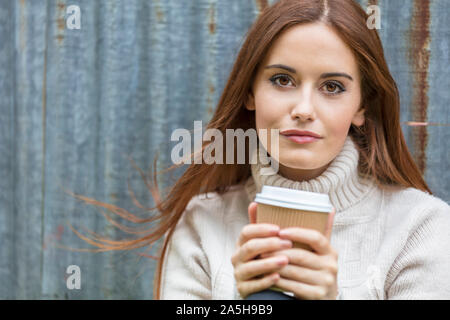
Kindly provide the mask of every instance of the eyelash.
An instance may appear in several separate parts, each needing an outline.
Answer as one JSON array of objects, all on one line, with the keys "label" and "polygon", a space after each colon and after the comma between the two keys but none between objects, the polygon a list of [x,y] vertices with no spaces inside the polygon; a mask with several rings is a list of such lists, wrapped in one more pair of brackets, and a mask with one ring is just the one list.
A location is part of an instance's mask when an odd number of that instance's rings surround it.
[{"label": "eyelash", "polygon": [[[335,85],[341,90],[338,92],[334,93],[326,92],[327,95],[337,95],[342,93],[346,91],[345,87],[339,82],[337,81],[328,81],[323,85],[331,84]],[[276,81],[281,78],[286,77],[292,82],[292,81],[288,75],[284,74],[278,74],[269,79],[272,85],[276,87],[284,88],[286,87],[277,84]]]}]

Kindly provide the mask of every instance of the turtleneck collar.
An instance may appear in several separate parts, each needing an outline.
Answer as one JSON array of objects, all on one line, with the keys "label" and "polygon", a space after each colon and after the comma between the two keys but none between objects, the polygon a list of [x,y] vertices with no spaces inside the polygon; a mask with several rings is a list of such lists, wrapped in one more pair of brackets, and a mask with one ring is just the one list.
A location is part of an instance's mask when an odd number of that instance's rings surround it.
[{"label": "turtleneck collar", "polygon": [[[251,164],[251,175],[245,184],[245,188],[250,201],[254,200],[256,193],[259,193],[264,185],[276,186],[306,191],[328,194],[331,202],[335,208],[337,212],[343,211],[361,201],[364,197],[375,185],[374,180],[366,179],[359,175],[358,170],[359,152],[351,137],[348,135],[342,149],[324,172],[319,176],[310,180],[304,181],[294,181],[284,177],[277,173],[270,175],[260,175],[261,168],[270,167],[270,164],[266,165],[262,165],[258,157],[254,157],[258,160],[256,164]],[[253,155],[257,153],[256,147]]]}]

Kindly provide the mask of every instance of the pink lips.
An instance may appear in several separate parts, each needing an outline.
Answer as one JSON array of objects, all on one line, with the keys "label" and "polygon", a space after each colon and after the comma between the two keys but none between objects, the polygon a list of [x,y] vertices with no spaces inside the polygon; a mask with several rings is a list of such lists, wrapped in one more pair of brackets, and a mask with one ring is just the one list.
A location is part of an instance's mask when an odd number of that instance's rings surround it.
[{"label": "pink lips", "polygon": [[319,140],[319,139],[314,137],[308,136],[298,136],[292,135],[290,136],[286,136],[288,139],[292,141],[300,144],[304,144],[312,142]]},{"label": "pink lips", "polygon": [[313,132],[294,129],[290,130],[286,130],[279,133],[281,134],[290,140],[296,143],[300,144],[304,144],[314,142],[322,138],[321,136]]}]

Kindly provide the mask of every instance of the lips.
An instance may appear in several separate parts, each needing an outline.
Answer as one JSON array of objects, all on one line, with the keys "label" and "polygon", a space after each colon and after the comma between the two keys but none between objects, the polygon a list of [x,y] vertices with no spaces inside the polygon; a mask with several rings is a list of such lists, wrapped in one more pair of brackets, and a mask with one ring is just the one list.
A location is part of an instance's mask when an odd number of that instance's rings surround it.
[{"label": "lips", "polygon": [[318,134],[314,132],[310,131],[293,129],[288,129],[290,130],[285,130],[280,132],[280,134],[287,136],[294,136],[307,137],[311,137],[319,139],[323,138]]},{"label": "lips", "polygon": [[314,132],[302,130],[292,129],[289,130],[285,130],[280,132],[280,134],[284,135],[286,138],[298,144],[304,144],[311,143],[323,138],[320,135]]}]

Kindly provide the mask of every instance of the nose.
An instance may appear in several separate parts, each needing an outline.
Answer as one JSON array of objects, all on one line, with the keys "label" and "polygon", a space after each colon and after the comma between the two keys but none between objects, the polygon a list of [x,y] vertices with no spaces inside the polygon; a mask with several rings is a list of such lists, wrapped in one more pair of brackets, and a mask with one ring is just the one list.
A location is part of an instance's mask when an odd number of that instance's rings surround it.
[{"label": "nose", "polygon": [[291,111],[291,115],[292,119],[296,120],[298,119],[302,121],[309,121],[314,120],[316,116],[315,111],[312,93],[312,90],[304,88],[296,99],[293,107]]}]

